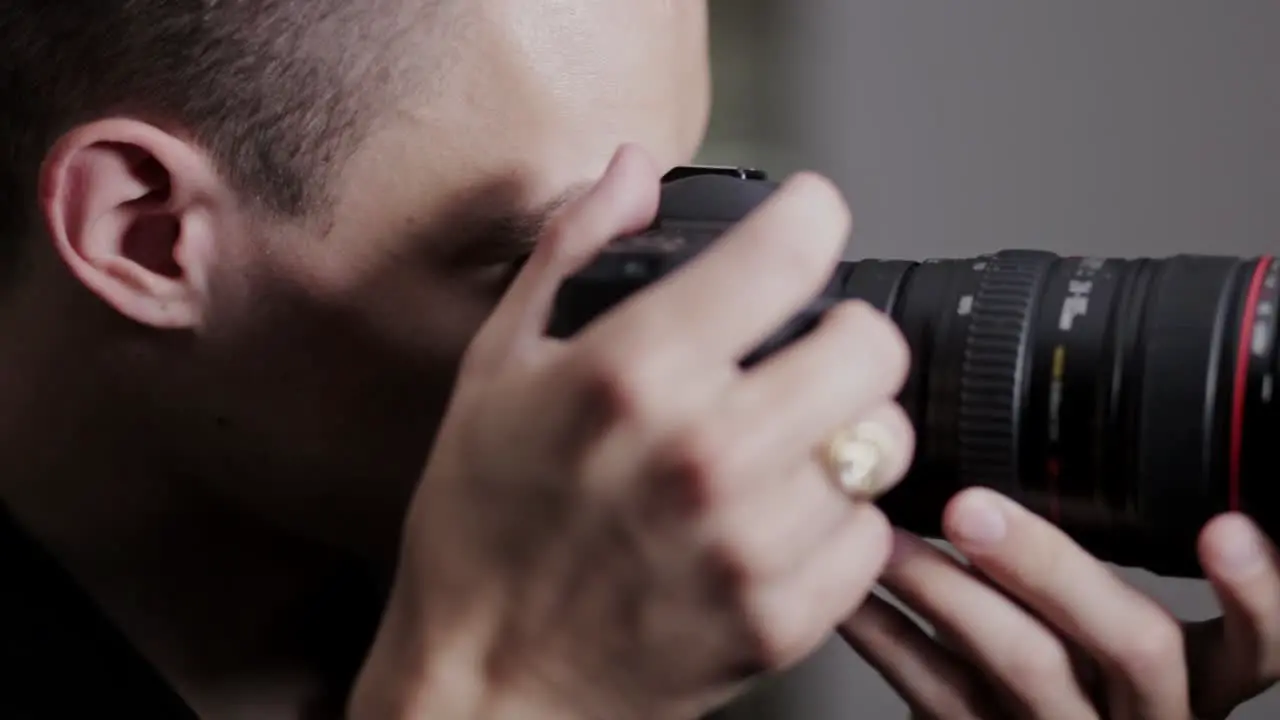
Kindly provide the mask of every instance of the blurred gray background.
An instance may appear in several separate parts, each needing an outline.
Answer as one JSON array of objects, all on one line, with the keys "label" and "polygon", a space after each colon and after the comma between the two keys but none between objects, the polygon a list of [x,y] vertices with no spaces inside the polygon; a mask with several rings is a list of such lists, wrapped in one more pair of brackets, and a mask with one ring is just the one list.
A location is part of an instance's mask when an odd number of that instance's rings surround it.
[{"label": "blurred gray background", "polygon": [[[1258,0],[1076,0],[1048,3],[983,0],[712,0],[718,101],[703,161],[761,166],[778,176],[799,168],[816,169],[836,179],[848,194],[858,221],[851,256],[953,256],[1013,247],[1132,256],[1181,252],[1260,253],[1280,246],[1280,3]],[[731,720],[905,718],[906,708],[877,676],[846,649],[834,642],[798,670],[764,688],[729,713]],[[1161,580],[1139,572],[1125,575],[1190,620],[1217,614],[1213,595],[1202,583]],[[1272,691],[1232,716],[1248,720],[1280,717],[1280,693]]]}]

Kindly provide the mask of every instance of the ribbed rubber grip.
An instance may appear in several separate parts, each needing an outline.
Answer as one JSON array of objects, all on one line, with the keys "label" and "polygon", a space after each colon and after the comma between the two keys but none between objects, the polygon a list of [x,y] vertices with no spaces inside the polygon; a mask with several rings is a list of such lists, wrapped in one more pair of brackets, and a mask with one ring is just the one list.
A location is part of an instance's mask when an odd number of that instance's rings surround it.
[{"label": "ribbed rubber grip", "polygon": [[982,274],[972,306],[964,351],[957,422],[958,479],[961,486],[982,485],[1008,491],[1018,487],[1019,457],[1019,418],[1026,375],[1030,370],[1030,330],[1042,283],[1055,258],[1052,254],[1030,251],[1011,251],[992,256]]}]

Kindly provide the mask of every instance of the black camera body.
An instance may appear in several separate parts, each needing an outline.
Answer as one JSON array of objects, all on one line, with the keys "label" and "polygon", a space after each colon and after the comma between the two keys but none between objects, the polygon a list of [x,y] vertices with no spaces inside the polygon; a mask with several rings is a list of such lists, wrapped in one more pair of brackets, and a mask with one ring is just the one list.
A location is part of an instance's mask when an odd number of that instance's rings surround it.
[{"label": "black camera body", "polygon": [[[1212,516],[1229,509],[1249,512],[1273,538],[1280,538],[1280,489],[1270,446],[1276,427],[1277,322],[1280,318],[1280,264],[1264,258],[1188,256],[1154,259],[1061,257],[1044,251],[1008,250],[969,259],[869,260],[841,263],[823,292],[742,362],[745,368],[804,335],[835,302],[863,299],[888,314],[901,328],[914,354],[911,375],[899,399],[917,427],[917,456],[907,479],[879,502],[896,525],[936,538],[945,502],[966,486],[981,485],[1001,491],[1058,524],[1095,555],[1113,562],[1177,576],[1202,577],[1195,549],[1198,532]],[[685,167],[665,177],[658,217],[646,232],[617,239],[560,288],[548,333],[568,338],[633,294],[678,269],[752,211],[779,186],[760,171],[726,167]]]},{"label": "black camera body", "polygon": [[[672,272],[713,244],[720,235],[751,212],[779,186],[760,171],[727,167],[680,167],[668,174],[664,181],[659,213],[655,222],[646,232],[616,239],[590,264],[566,282],[559,293],[549,332],[554,337],[568,337],[627,297]],[[832,287],[817,298],[751,355],[742,360],[748,367],[811,329],[826,308],[841,298],[838,288]]]}]

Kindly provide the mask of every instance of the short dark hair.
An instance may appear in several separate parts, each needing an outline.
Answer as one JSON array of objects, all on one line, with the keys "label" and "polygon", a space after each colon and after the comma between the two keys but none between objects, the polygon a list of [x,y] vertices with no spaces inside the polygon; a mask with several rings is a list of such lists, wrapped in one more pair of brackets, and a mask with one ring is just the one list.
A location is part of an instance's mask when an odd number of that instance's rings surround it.
[{"label": "short dark hair", "polygon": [[44,156],[56,138],[78,124],[111,113],[141,118],[185,133],[208,151],[234,185],[268,211],[296,217],[320,208],[337,167],[350,153],[376,113],[379,100],[392,83],[391,52],[413,21],[405,13],[432,3],[397,0],[4,0],[0,5],[0,239],[1,245],[12,245],[14,236],[32,231],[35,179]]}]

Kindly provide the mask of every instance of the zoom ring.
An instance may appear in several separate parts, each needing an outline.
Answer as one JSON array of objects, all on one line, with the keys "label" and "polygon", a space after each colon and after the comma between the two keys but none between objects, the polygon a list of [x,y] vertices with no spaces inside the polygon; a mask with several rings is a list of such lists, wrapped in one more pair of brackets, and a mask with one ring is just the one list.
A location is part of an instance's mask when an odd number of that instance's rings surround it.
[{"label": "zoom ring", "polygon": [[1018,427],[1022,396],[1026,378],[1032,317],[1040,285],[1055,258],[1049,253],[1017,251],[998,254],[987,259],[972,305],[962,364],[957,422],[958,486],[984,485],[1008,492],[1018,487]]}]

